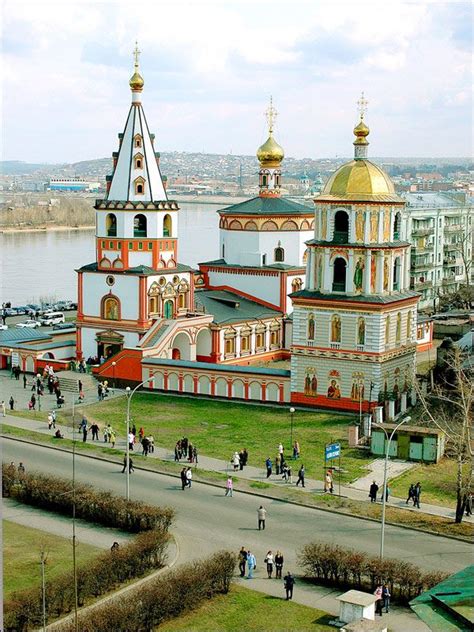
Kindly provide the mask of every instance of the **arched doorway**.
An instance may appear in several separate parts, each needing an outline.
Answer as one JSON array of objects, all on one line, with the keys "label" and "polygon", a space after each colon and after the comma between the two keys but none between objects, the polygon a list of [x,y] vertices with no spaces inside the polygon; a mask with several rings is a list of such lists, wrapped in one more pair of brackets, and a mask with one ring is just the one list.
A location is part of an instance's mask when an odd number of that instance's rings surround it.
[{"label": "arched doorway", "polygon": [[180,332],[174,339],[172,345],[172,359],[191,360],[190,345],[191,345],[189,337],[184,332]]},{"label": "arched doorway", "polygon": [[345,259],[341,257],[337,257],[334,262],[333,267],[333,285],[332,290],[338,292],[345,292],[346,288],[346,269],[347,265]]},{"label": "arched doorway", "polygon": [[333,241],[337,243],[348,243],[349,239],[349,217],[346,211],[340,210],[336,212],[334,220],[334,236]]},{"label": "arched doorway", "polygon": [[174,310],[173,301],[171,300],[166,300],[164,304],[164,318],[167,319],[172,319]]},{"label": "arched doorway", "polygon": [[209,329],[202,329],[197,336],[196,342],[197,348],[196,346],[197,361],[205,361],[210,358],[212,351],[212,343],[211,334]]}]

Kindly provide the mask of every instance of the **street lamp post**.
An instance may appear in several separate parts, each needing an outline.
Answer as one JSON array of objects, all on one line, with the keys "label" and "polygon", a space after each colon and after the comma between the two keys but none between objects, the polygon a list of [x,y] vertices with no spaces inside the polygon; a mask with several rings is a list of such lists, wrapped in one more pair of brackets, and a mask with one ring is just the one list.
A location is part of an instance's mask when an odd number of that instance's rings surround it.
[{"label": "street lamp post", "polygon": [[115,377],[115,373],[116,361],[114,361],[112,362],[113,374],[113,386],[114,392],[116,387]]},{"label": "street lamp post", "polygon": [[384,432],[386,440],[386,444],[384,468],[383,490],[382,503],[381,533],[380,540],[380,559],[383,559],[384,551],[384,541],[385,519],[386,500],[387,478],[387,468],[390,445],[393,437],[398,429],[405,423],[409,422],[412,418],[408,416],[401,420],[393,430],[389,436],[387,431],[381,424],[375,423],[372,425],[378,426]]},{"label": "street lamp post", "polygon": [[290,455],[293,448],[293,426],[295,409],[294,407],[290,407],[289,411],[290,413],[291,424],[290,437]]}]

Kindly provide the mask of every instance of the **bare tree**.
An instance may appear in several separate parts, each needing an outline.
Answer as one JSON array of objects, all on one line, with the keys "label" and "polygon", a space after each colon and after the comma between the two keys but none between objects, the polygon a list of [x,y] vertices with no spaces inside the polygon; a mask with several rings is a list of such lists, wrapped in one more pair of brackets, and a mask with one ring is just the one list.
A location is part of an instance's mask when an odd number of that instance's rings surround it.
[{"label": "bare tree", "polygon": [[438,365],[438,381],[427,395],[422,393],[420,385],[416,382],[416,388],[425,420],[445,433],[447,442],[446,456],[456,460],[457,465],[456,482],[457,499],[455,523],[461,523],[466,506],[467,497],[471,490],[472,480],[472,466],[474,453],[472,440],[474,401],[474,382],[472,368],[469,364],[469,357],[458,347],[453,345],[446,353],[442,366]]},{"label": "bare tree", "polygon": [[471,278],[472,266],[474,258],[473,247],[474,232],[473,219],[473,211],[471,207],[466,217],[465,229],[458,238],[455,244],[455,251],[462,260],[465,278],[465,284],[469,290],[471,283]]}]

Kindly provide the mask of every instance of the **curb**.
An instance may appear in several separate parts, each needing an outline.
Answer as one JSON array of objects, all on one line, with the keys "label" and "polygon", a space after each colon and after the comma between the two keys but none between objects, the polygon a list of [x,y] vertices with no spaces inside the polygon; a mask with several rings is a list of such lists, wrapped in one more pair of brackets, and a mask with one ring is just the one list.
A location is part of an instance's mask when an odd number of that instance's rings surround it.
[{"label": "curb", "polygon": [[[380,520],[372,517],[358,515],[324,507],[317,507],[293,500],[279,498],[270,494],[262,494],[257,491],[241,490],[234,490],[239,493],[279,502],[303,507],[317,511],[322,511],[333,514],[342,515],[350,518],[368,521],[375,523],[380,524]],[[418,527],[413,527],[396,522],[386,521],[386,524],[393,526],[434,536],[458,541],[472,543],[472,538],[453,535],[441,534]],[[23,439],[1,434],[2,438],[27,444],[46,448],[72,454],[72,450],[43,444],[39,444],[27,439]],[[157,474],[179,479],[179,475],[156,469],[151,469],[138,465],[134,465],[134,469]],[[102,456],[93,456],[89,454],[79,453],[75,452],[80,456],[113,464],[121,465],[122,463],[111,458],[106,458]],[[215,483],[207,481],[192,481],[196,483],[220,489],[224,489],[224,487]]]}]

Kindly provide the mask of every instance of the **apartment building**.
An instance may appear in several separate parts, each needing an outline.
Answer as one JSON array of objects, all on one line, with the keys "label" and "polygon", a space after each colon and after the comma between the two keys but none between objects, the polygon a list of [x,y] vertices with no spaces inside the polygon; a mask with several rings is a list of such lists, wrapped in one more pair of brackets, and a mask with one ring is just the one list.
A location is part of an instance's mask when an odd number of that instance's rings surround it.
[{"label": "apartment building", "polygon": [[[474,207],[470,201],[459,193],[418,192],[402,194],[406,200],[409,219],[409,229],[408,234],[412,245],[411,254],[411,288],[421,293],[419,310],[433,310],[437,305],[440,294],[453,291],[466,282],[465,260],[469,262],[473,258],[474,226]],[[471,276],[473,271],[471,266]]]}]

